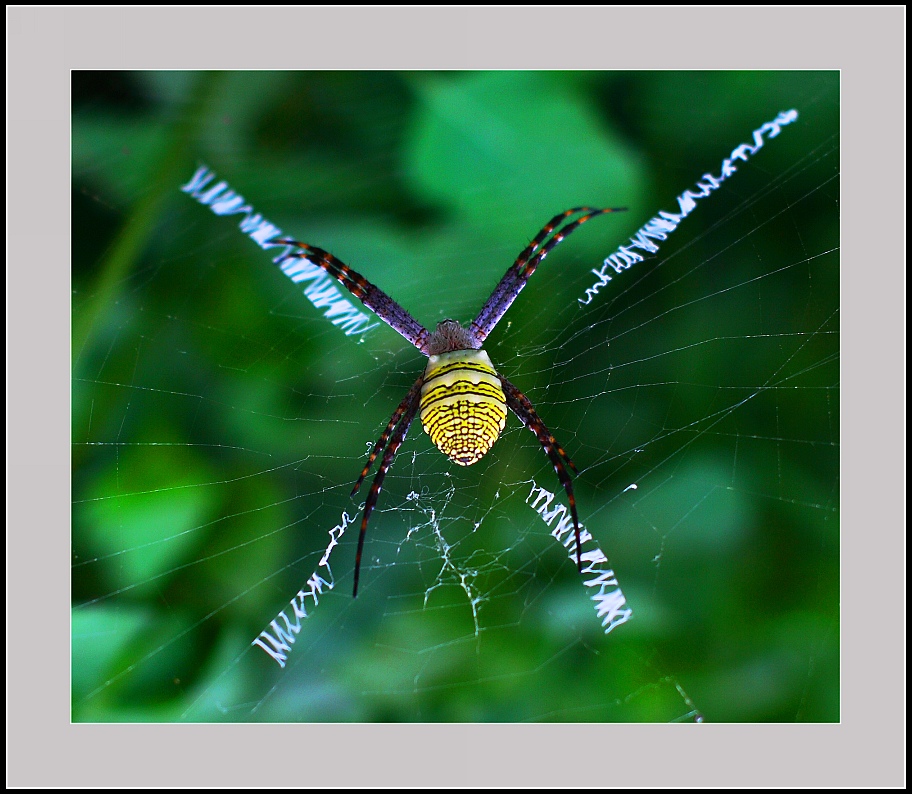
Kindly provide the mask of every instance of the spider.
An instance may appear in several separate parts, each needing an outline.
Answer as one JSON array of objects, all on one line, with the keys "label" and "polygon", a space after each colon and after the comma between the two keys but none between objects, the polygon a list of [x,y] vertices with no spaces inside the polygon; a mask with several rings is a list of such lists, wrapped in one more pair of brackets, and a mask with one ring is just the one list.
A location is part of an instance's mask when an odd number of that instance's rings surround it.
[{"label": "spider", "polygon": [[574,526],[578,569],[582,571],[580,531],[576,503],[568,468],[578,474],[575,465],[539,417],[529,399],[494,368],[488,355],[481,346],[549,252],[579,226],[596,216],[626,209],[575,207],[553,217],[511,265],[475,319],[466,327],[451,318],[441,321],[431,333],[394,300],[327,251],[286,237],[269,242],[296,248],[281,258],[302,258],[322,268],[429,359],[426,369],[417,379],[395,411],[374,445],[350,495],[354,498],[382,449],[383,457],[365,503],[355,559],[353,597],[357,597],[362,554],[367,526],[386,476],[416,414],[430,438],[443,454],[459,465],[468,466],[477,462],[490,450],[504,428],[508,407],[535,435],[550,460],[567,495]]}]

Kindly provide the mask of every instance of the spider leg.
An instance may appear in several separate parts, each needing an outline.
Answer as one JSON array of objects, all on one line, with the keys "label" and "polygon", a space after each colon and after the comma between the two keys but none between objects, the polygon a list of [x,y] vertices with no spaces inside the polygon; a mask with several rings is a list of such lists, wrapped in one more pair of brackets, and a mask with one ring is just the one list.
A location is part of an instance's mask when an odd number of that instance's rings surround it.
[{"label": "spider leg", "polygon": [[515,284],[520,269],[538,249],[544,239],[566,218],[580,212],[590,212],[593,208],[585,207],[576,207],[565,211],[555,216],[541,229],[539,233],[526,248],[522,251],[506,273],[492,295],[482,309],[474,323],[478,328],[483,328],[491,312],[496,307],[495,295],[506,293]]},{"label": "spider leg", "polygon": [[583,206],[569,209],[555,216],[547,223],[529,245],[519,255],[510,270],[517,269],[530,259],[532,255],[536,252],[543,241],[557,227],[567,218],[578,213],[590,213],[600,211],[596,208],[588,207]]},{"label": "spider leg", "polygon": [[534,433],[551,461],[559,479],[566,491],[574,526],[578,570],[582,573],[581,550],[581,535],[576,503],[570,476],[565,466],[565,462],[575,473],[576,468],[566,453],[539,417],[531,403],[514,385],[501,375],[498,375],[503,387],[507,405],[526,427]]},{"label": "spider leg", "polygon": [[404,440],[410,425],[416,414],[420,403],[419,396],[421,379],[411,390],[406,398],[397,410],[397,414],[401,411],[401,418],[394,432],[384,453],[382,461],[377,473],[374,478],[364,507],[355,560],[353,597],[357,596],[360,573],[360,567],[367,525],[371,514],[377,502],[384,478],[391,465],[400,446]]},{"label": "spider leg", "polygon": [[420,390],[424,382],[422,375],[411,388],[403,400],[394,412],[386,428],[374,445],[367,462],[352,490],[351,496],[354,497],[367,475],[381,449],[385,446],[394,428]]},{"label": "spider leg", "polygon": [[[522,252],[500,281],[470,327],[479,343],[483,342],[515,300],[538,265],[552,249],[582,224],[596,216],[613,212],[624,211],[625,208],[594,209],[587,207],[578,207],[566,211],[552,218],[529,245]],[[579,212],[586,213],[579,218],[558,229],[552,238],[542,247],[543,242],[560,224],[563,220]]]},{"label": "spider leg", "polygon": [[301,250],[286,254],[282,259],[295,258],[302,258],[320,267],[335,278],[368,308],[427,356],[426,342],[430,333],[401,306],[389,296],[358,273],[324,250],[289,238],[270,240],[270,243],[292,246]]}]

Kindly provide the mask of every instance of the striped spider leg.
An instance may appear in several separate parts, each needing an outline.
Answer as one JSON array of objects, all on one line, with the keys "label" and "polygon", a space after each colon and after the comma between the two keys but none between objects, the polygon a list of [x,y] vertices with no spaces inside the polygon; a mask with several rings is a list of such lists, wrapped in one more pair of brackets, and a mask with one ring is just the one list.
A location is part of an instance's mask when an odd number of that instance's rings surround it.
[{"label": "striped spider leg", "polygon": [[[428,358],[428,366],[393,413],[387,425],[373,447],[351,494],[355,496],[382,449],[382,459],[365,503],[359,535],[355,563],[353,597],[357,596],[363,547],[369,519],[377,503],[383,482],[416,414],[433,443],[457,465],[470,466],[484,456],[501,434],[509,408],[537,437],[567,493],[574,526],[578,569],[582,570],[580,525],[569,470],[577,472],[575,465],[538,416],[530,401],[505,378],[497,373],[482,345],[546,255],[573,231],[594,216],[622,210],[577,207],[557,215],[547,223],[506,272],[474,321],[467,328],[454,320],[441,320],[434,332],[429,332],[388,295],[325,250],[285,237],[270,242],[294,247],[284,258],[302,258],[322,268]],[[562,222],[579,213],[584,214],[561,227]]]},{"label": "striped spider leg", "polygon": [[300,258],[318,266],[335,278],[366,306],[424,354],[428,356],[427,345],[430,333],[400,305],[385,293],[331,254],[322,249],[288,238],[269,240],[270,245],[288,245],[299,250],[284,255],[283,259]]},{"label": "striped spider leg", "polygon": [[[379,317],[426,355],[429,332],[395,301],[358,273],[324,250],[292,239],[278,239],[269,242],[292,246],[298,250],[287,254],[285,258],[302,258],[319,266],[336,279]],[[368,522],[376,503],[387,472],[418,410],[418,396],[424,380],[423,376],[417,380],[391,417],[387,426],[375,444],[362,471],[351,492],[352,498],[357,493],[381,450],[384,452],[380,467],[373,481],[364,507],[357,546],[354,576],[353,597],[357,597],[361,561]]]},{"label": "striped spider leg", "polygon": [[[529,245],[523,250],[495,288],[470,327],[479,344],[483,342],[518,296],[531,276],[550,251],[583,223],[599,215],[615,212],[625,211],[626,208],[595,209],[588,207],[577,207],[558,214],[547,223]],[[542,248],[542,243],[565,219],[581,212],[585,214],[556,231],[549,241]]]}]

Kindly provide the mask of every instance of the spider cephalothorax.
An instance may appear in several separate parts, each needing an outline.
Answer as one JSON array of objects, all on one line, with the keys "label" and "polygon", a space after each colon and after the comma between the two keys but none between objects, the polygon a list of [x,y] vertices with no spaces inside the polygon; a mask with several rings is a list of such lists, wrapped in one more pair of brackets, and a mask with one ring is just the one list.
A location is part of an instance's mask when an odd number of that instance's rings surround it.
[{"label": "spider cephalothorax", "polygon": [[435,355],[459,350],[480,349],[481,343],[475,336],[470,329],[463,326],[456,320],[447,319],[439,322],[435,331],[429,335],[426,345],[428,355]]},{"label": "spider cephalothorax", "polygon": [[[554,246],[591,217],[621,210],[577,207],[555,216],[548,222],[507,271],[476,318],[466,328],[453,319],[442,320],[431,333],[386,294],[326,251],[291,239],[275,239],[271,243],[295,247],[286,257],[304,258],[322,268],[430,359],[426,368],[395,411],[374,446],[351,494],[356,494],[382,448],[383,457],[364,507],[355,562],[353,595],[357,595],[361,559],[367,525],[385,477],[416,413],[434,444],[449,458],[463,467],[475,463],[490,450],[505,425],[508,408],[537,436],[567,493],[575,533],[577,564],[581,570],[580,530],[575,499],[567,467],[576,472],[574,464],[538,416],[529,400],[494,368],[482,345],[537,267]],[[580,217],[559,228],[561,223],[582,212]]]}]

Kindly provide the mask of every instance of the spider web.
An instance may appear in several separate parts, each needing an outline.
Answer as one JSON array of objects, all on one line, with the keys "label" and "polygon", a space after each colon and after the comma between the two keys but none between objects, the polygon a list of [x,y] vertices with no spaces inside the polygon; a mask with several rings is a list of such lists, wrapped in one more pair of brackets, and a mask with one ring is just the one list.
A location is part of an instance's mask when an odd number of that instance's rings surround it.
[{"label": "spider web", "polygon": [[[835,73],[420,73],[236,73],[205,78],[173,73],[77,73],[74,79],[73,718],[78,721],[829,721],[838,719],[839,378],[838,245],[838,81]],[[517,253],[555,212],[581,204],[628,207],[627,213],[593,219],[550,254],[484,346],[498,370],[524,391],[579,469],[574,485],[582,522],[615,578],[595,602],[566,545],[565,496],[542,449],[513,416],[491,453],[469,469],[449,465],[415,422],[388,475],[368,530],[358,599],[350,597],[362,498],[348,495],[372,444],[426,360],[387,326],[357,322],[319,280],[283,272],[257,238],[252,217],[329,251],[386,291],[428,328],[446,317],[471,320]],[[677,200],[776,115],[793,107],[799,118],[743,161],[635,266],[607,270],[603,262],[661,211],[680,213]],[[202,163],[252,210],[229,215],[189,188]],[[191,140],[199,163],[178,158]],[[122,232],[144,219],[146,236]]]}]

